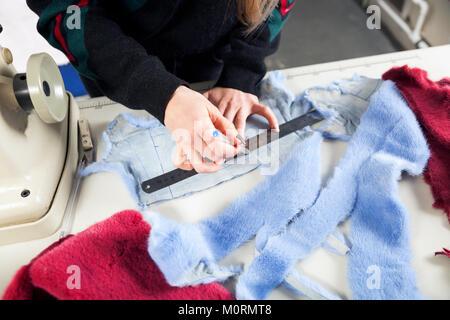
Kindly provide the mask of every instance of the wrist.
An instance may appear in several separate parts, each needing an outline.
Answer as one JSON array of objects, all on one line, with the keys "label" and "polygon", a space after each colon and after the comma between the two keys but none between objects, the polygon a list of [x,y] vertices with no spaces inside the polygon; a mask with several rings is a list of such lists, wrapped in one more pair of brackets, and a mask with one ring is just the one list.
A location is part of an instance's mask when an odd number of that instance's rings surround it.
[{"label": "wrist", "polygon": [[182,95],[188,90],[190,90],[186,85],[182,84],[175,89],[166,106],[164,112],[164,124],[167,125],[167,120],[174,108],[176,104],[176,101],[180,95]]}]

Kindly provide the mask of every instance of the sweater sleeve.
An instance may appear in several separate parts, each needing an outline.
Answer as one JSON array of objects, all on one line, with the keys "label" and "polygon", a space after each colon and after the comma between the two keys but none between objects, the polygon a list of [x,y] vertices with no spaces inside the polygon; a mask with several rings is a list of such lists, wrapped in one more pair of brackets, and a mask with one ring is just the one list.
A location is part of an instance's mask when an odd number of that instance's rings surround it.
[{"label": "sweater sleeve", "polygon": [[115,101],[133,109],[145,109],[163,123],[165,107],[178,86],[188,84],[166,70],[159,58],[148,54],[144,47],[122,30],[119,24],[109,12],[106,3],[101,1],[77,0],[27,0],[28,6],[40,16],[37,27],[39,32],[51,45],[64,52],[73,66],[84,76],[95,81],[104,94]]},{"label": "sweater sleeve", "polygon": [[260,81],[264,76],[267,70],[264,61],[265,57],[275,53],[279,46],[280,38],[280,31],[287,20],[290,12],[296,0],[280,0],[277,6],[266,21],[262,25],[246,37],[244,33],[246,26],[239,24],[232,33],[230,37],[231,50],[223,57],[224,61],[224,67],[216,86],[238,89],[242,91],[258,95],[258,85]]}]

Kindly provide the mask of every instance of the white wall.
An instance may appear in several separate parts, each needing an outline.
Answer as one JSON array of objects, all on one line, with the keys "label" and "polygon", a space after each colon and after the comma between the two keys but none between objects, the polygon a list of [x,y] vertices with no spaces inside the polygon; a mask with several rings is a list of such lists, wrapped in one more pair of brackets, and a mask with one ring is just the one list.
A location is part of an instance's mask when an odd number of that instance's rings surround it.
[{"label": "white wall", "polygon": [[12,51],[14,59],[14,65],[19,73],[26,71],[26,63],[30,55],[34,53],[47,52],[54,58],[58,65],[67,64],[68,60],[63,53],[49,45],[45,39],[37,32],[36,27],[38,19],[37,15],[28,8],[25,0],[0,0],[0,23],[3,27],[3,31],[0,35],[0,46],[9,48]]}]

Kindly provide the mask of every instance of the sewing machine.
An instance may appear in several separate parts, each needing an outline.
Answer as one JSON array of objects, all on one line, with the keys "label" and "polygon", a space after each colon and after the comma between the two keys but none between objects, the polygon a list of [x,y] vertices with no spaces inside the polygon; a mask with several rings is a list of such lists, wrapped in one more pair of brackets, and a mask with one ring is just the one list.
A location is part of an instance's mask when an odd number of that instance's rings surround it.
[{"label": "sewing machine", "polygon": [[3,139],[0,156],[0,245],[42,238],[53,234],[59,227],[63,218],[73,183],[78,155],[77,122],[79,115],[79,110],[73,97],[65,90],[63,80],[56,64],[50,56],[44,53],[32,55],[28,60],[26,73],[17,73],[13,65],[13,55],[9,49],[0,47],[0,135]]},{"label": "sewing machine", "polygon": [[[77,200],[72,204],[77,167],[81,154],[77,123],[80,118],[88,119],[97,154],[101,156],[103,148],[101,136],[107,125],[120,112],[126,111],[138,115],[146,112],[130,110],[105,98],[75,100],[69,93],[65,93],[61,78],[51,59],[44,54],[30,57],[26,74],[17,75],[13,66],[10,52],[0,48],[0,146],[0,295],[18,269],[59,238],[68,206],[73,217],[72,233],[79,232],[123,209],[136,208],[136,204],[118,175],[111,173],[101,173],[86,177],[80,182]],[[417,275],[419,288],[425,297],[436,299],[450,299],[450,263],[443,257],[434,257],[434,252],[450,245],[450,227],[443,211],[432,208],[433,200],[429,186],[424,182],[422,177],[405,177],[399,184],[400,197],[411,214],[411,245],[413,252],[413,266]],[[450,45],[426,49],[416,50],[283,70],[287,78],[287,84],[293,92],[298,93],[311,86],[328,83],[336,79],[350,77],[356,72],[371,77],[379,77],[392,66],[408,64],[426,69],[434,81],[450,74],[448,59],[450,52]],[[185,222],[194,222],[218,213],[241,194],[250,190],[264,178],[257,170],[210,189],[184,198],[153,205],[150,210],[158,211],[172,219]],[[318,249],[309,257],[297,265],[297,270],[345,298],[351,297],[347,281],[345,257],[335,255],[323,249]],[[344,153],[347,143],[340,141],[324,142],[322,153],[322,174],[326,179]],[[224,264],[249,264],[255,255],[253,243],[248,243],[223,260]],[[285,299],[298,298],[283,288],[279,288],[270,295],[268,299]],[[195,86],[197,90],[207,90],[211,83],[202,83]],[[344,233],[349,228],[347,223],[342,226]],[[28,80],[20,83],[21,76]]]}]

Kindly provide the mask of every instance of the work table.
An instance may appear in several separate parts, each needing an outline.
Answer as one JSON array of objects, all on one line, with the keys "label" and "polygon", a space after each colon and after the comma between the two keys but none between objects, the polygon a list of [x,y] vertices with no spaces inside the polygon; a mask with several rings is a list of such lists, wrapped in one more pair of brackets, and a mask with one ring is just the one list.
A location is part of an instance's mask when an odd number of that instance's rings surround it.
[{"label": "work table", "polygon": [[[450,246],[450,226],[444,212],[432,207],[433,199],[430,188],[424,181],[422,176],[414,177],[404,175],[398,185],[400,197],[410,214],[411,240],[413,267],[416,272],[419,290],[425,297],[433,299],[450,299],[450,260],[442,256],[435,257],[434,252]],[[450,75],[450,45],[425,49],[408,51],[281,70],[287,78],[287,85],[296,95],[314,85],[327,84],[337,79],[348,78],[355,73],[370,77],[378,78],[391,67],[404,65],[415,66],[427,70],[431,79],[437,80]],[[125,209],[136,209],[136,205],[119,176],[113,173],[100,173],[82,178],[72,233],[80,232],[93,224],[108,218],[115,213]],[[248,191],[265,178],[256,170],[249,173],[201,192],[183,198],[152,205],[150,210],[159,212],[172,219],[185,222],[195,222],[218,213],[241,194]],[[346,258],[319,248],[306,259],[296,265],[298,271],[345,298],[351,298],[347,277]],[[15,272],[58,238],[59,232],[49,237],[32,241],[0,246],[0,296],[11,279]],[[118,113],[126,111],[135,114],[145,114],[145,111],[134,111],[114,103],[100,104],[96,106],[79,101],[81,117],[89,119],[93,136],[99,148],[98,155],[102,154],[101,134]],[[326,141],[322,147],[322,175],[325,179],[331,175],[332,171],[345,151],[347,143],[342,141]],[[249,264],[256,254],[252,241],[237,250],[221,262],[227,264]],[[284,288],[279,288],[270,295],[268,299],[290,299],[297,298]],[[207,89],[208,84],[199,84],[196,89]],[[348,231],[348,221],[341,228],[344,232]],[[225,286],[234,287],[232,281]]]}]

